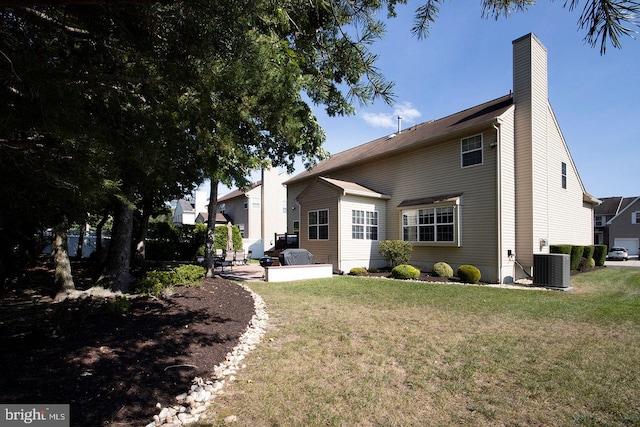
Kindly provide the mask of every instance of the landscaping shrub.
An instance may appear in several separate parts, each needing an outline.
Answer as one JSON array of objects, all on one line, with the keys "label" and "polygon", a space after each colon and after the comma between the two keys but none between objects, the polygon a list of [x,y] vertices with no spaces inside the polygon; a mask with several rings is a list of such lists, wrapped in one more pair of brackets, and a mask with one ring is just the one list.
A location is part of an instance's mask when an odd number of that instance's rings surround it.
[{"label": "landscaping shrub", "polygon": [[390,263],[391,267],[395,267],[399,265],[408,263],[411,255],[412,247],[411,243],[398,240],[387,240],[379,242],[379,253]]},{"label": "landscaping shrub", "polygon": [[454,272],[451,266],[445,262],[439,262],[434,265],[433,269],[433,273],[437,276],[442,277],[453,277]]},{"label": "landscaping shrub", "polygon": [[201,279],[204,278],[206,271],[204,267],[197,265],[188,264],[186,265],[182,265],[174,269],[176,276],[177,281],[176,285],[189,286],[201,286],[202,282]]},{"label": "landscaping shrub", "polygon": [[194,265],[183,265],[169,271],[153,271],[147,272],[145,276],[138,284],[136,288],[136,292],[146,296],[160,297],[163,293],[171,292],[175,286],[201,286],[201,280],[205,274],[205,270],[203,267]]},{"label": "landscaping shrub", "polygon": [[573,270],[577,270],[579,266],[582,256],[583,256],[584,246],[572,246],[571,250],[571,254],[570,269]]},{"label": "landscaping shrub", "polygon": [[350,270],[349,275],[360,276],[367,275],[367,271],[365,268],[359,267],[355,267]]},{"label": "landscaping shrub", "polygon": [[402,264],[397,266],[392,269],[391,274],[393,278],[400,279],[418,279],[420,275],[420,271],[414,267],[410,265],[406,264]]},{"label": "landscaping shrub", "polygon": [[146,273],[145,277],[138,284],[136,288],[136,292],[142,295],[147,296],[159,297],[164,290],[172,290],[175,285],[176,280],[175,277],[176,275],[174,271],[155,271],[155,270]]},{"label": "landscaping shrub", "polygon": [[596,266],[602,266],[605,264],[607,253],[608,248],[607,245],[595,245],[594,248],[594,252],[593,257]]},{"label": "landscaping shrub", "polygon": [[588,261],[588,267],[590,268],[594,268],[596,264],[594,258],[590,258]]},{"label": "landscaping shrub", "polygon": [[470,265],[462,265],[458,268],[457,275],[463,283],[469,283],[474,284],[478,282],[481,277],[481,273],[479,269],[474,266]]},{"label": "landscaping shrub", "polygon": [[[228,234],[228,230],[226,225],[217,225],[214,230],[214,249],[219,249],[226,250],[227,246]],[[238,226],[232,226],[232,232],[233,250],[243,250],[242,237]]]},{"label": "landscaping shrub", "polygon": [[550,245],[549,249],[550,253],[557,254],[565,254],[570,255],[572,246],[571,245],[563,244],[559,244],[555,245]]},{"label": "landscaping shrub", "polygon": [[594,253],[595,247],[594,245],[587,245],[589,246],[584,246],[583,254],[582,256],[588,260],[592,258]]}]

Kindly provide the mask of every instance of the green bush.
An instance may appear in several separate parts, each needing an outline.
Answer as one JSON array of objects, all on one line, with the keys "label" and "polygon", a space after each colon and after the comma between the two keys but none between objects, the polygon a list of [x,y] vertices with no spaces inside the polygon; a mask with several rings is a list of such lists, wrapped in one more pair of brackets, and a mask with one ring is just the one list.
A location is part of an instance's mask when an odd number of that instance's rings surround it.
[{"label": "green bush", "polygon": [[201,286],[202,282],[201,279],[204,278],[206,271],[204,267],[197,265],[188,264],[186,265],[182,265],[174,269],[176,276],[176,285],[185,286]]},{"label": "green bush", "polygon": [[594,268],[596,264],[594,258],[589,258],[588,263],[588,267],[590,268]]},{"label": "green bush", "polygon": [[[215,227],[214,234],[214,249],[219,249],[226,250],[227,246],[228,236],[228,230],[226,225],[219,225]],[[243,250],[242,237],[238,226],[232,226],[232,234],[233,250]]]},{"label": "green bush", "polygon": [[167,292],[171,292],[176,286],[201,286],[201,280],[205,274],[205,268],[195,265],[183,265],[169,271],[153,271],[147,272],[144,278],[138,284],[136,288],[136,292],[143,295],[148,296],[158,297]]},{"label": "green bush", "polygon": [[159,297],[164,290],[172,290],[176,282],[176,273],[173,271],[155,271],[155,270],[146,273],[145,277],[138,284],[136,288],[136,292],[142,295],[147,296]]},{"label": "green bush", "polygon": [[454,273],[452,267],[448,264],[445,262],[439,262],[434,265],[433,270],[434,275],[438,276],[439,277],[453,277]]},{"label": "green bush", "polygon": [[379,242],[379,253],[390,263],[391,267],[395,267],[399,265],[409,263],[412,247],[410,243],[399,240],[387,240]]},{"label": "green bush", "polygon": [[398,279],[417,279],[420,275],[420,271],[414,267],[410,265],[406,264],[402,264],[393,268],[391,272],[392,277]]},{"label": "green bush", "polygon": [[365,268],[359,267],[355,267],[350,270],[349,275],[360,276],[362,276],[367,275],[367,271]]},{"label": "green bush", "polygon": [[581,258],[582,260],[584,250],[584,246],[575,245],[577,246],[571,246],[571,254],[570,269],[573,270],[577,270],[580,264]]},{"label": "green bush", "polygon": [[462,265],[458,268],[457,275],[463,283],[469,283],[474,284],[478,282],[481,277],[481,273],[479,269],[474,266],[470,265]]},{"label": "green bush", "polygon": [[596,266],[603,266],[605,263],[607,255],[608,249],[607,245],[595,245],[594,248],[594,252],[593,257]]},{"label": "green bush", "polygon": [[565,254],[570,255],[571,253],[571,245],[561,244],[557,244],[559,245],[550,245],[550,253],[559,254]]},{"label": "green bush", "polygon": [[588,246],[584,246],[582,257],[586,258],[588,260],[592,258],[594,253],[595,247],[594,245],[586,245]]}]

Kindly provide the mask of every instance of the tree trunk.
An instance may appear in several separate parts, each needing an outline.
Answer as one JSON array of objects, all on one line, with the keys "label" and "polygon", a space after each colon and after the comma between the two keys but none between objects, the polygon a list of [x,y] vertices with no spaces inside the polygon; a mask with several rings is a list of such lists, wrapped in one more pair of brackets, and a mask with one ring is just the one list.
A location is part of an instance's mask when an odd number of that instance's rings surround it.
[{"label": "tree trunk", "polygon": [[217,197],[218,181],[211,180],[210,187],[210,195],[208,207],[207,235],[205,247],[205,259],[206,277],[213,277],[215,265],[214,262],[215,249],[214,248],[217,205]]},{"label": "tree trunk", "polygon": [[80,228],[79,232],[79,236],[76,248],[76,253],[75,257],[78,261],[82,259],[84,243],[85,231],[87,227],[87,221],[85,221]]},{"label": "tree trunk", "polygon": [[105,272],[99,281],[103,286],[108,287],[115,291],[128,292],[129,285],[131,281],[130,269],[131,247],[133,223],[133,209],[126,200],[117,200],[115,205],[113,230],[109,247]]},{"label": "tree trunk", "polygon": [[64,220],[54,228],[54,238],[52,250],[52,254],[55,267],[54,281],[57,289],[62,293],[75,289],[71,268],[70,260],[68,252],[67,233],[67,224],[66,220]]}]

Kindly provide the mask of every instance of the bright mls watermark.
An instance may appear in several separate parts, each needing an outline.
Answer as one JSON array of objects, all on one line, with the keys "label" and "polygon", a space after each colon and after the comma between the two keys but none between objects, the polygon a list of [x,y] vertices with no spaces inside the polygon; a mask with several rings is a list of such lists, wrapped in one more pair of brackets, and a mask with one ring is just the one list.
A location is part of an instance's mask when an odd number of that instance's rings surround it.
[{"label": "bright mls watermark", "polygon": [[7,427],[25,425],[30,425],[40,427],[70,427],[70,405],[66,404],[0,404],[0,427]]}]

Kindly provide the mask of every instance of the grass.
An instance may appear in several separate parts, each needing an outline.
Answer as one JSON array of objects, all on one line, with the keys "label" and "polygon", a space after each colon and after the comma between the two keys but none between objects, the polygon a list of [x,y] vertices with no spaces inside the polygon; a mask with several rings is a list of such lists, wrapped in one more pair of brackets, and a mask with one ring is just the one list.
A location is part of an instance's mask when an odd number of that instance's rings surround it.
[{"label": "grass", "polygon": [[238,415],[237,425],[265,426],[366,425],[402,426],[425,425],[497,425],[514,426],[547,425],[613,426],[640,425],[640,289],[640,270],[629,268],[608,268],[572,277],[572,292],[525,290],[435,284],[347,277],[291,283],[251,283],[251,287],[265,299],[270,315],[270,328],[262,344],[246,358],[247,366],[212,405],[207,418],[214,425],[222,425],[226,415]]}]

